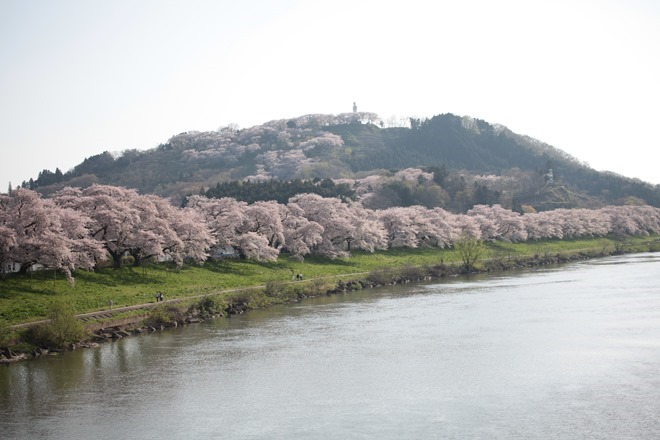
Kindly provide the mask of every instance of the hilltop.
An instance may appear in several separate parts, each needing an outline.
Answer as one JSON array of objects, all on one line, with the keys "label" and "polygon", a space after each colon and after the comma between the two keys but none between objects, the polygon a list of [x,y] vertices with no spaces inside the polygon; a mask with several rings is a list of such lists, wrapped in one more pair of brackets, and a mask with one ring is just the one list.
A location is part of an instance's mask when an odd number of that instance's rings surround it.
[{"label": "hilltop", "polygon": [[[642,181],[607,172],[598,172],[561,150],[533,138],[517,134],[503,126],[468,117],[445,114],[422,120],[414,118],[399,126],[385,125],[378,115],[371,113],[347,113],[336,115],[310,115],[273,121],[245,129],[229,126],[206,132],[190,131],[173,136],[166,142],[150,150],[127,150],[118,155],[105,152],[89,157],[67,172],[45,170],[23,185],[48,195],[66,186],[85,187],[95,183],[123,186],[172,198],[178,202],[188,194],[206,192],[220,184],[233,181],[268,182],[276,181],[338,179],[347,184],[375,175],[391,179],[399,169],[417,168],[434,174],[435,195],[422,204],[442,206],[457,211],[464,211],[476,203],[497,203],[517,209],[545,210],[560,207],[597,207],[609,204],[642,203],[660,207],[660,187]],[[380,204],[414,203],[415,199],[399,193],[395,202],[381,195]],[[393,191],[401,193],[401,188],[387,188]],[[402,190],[415,192],[409,185]]]}]

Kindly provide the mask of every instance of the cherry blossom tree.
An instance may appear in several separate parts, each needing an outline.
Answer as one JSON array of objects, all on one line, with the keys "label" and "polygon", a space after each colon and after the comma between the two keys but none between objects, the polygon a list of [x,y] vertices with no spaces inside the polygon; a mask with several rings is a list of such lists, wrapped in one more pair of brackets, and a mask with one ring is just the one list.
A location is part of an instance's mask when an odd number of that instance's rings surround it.
[{"label": "cherry blossom tree", "polygon": [[317,136],[307,140],[301,143],[300,147],[303,151],[307,151],[317,149],[325,149],[329,150],[334,149],[340,147],[344,145],[343,139],[338,135],[332,133],[326,132],[321,132]]},{"label": "cherry blossom tree", "polygon": [[[564,209],[521,215],[496,205],[476,205],[466,214],[453,214],[440,208],[427,209],[421,206],[397,207],[378,211],[369,209],[358,203],[348,204],[337,198],[326,198],[313,194],[300,194],[290,199],[286,206],[273,201],[248,204],[231,198],[211,199],[201,196],[190,196],[187,208],[177,208],[166,200],[154,195],[140,196],[135,190],[104,185],[94,185],[85,189],[65,188],[52,199],[42,199],[36,192],[19,188],[10,195],[0,195],[0,264],[20,263],[24,269],[36,263],[64,272],[70,280],[76,268],[92,268],[109,254],[117,268],[127,252],[133,256],[136,265],[149,258],[169,256],[180,266],[186,257],[202,263],[211,247],[233,247],[244,257],[262,261],[276,259],[282,249],[298,260],[313,252],[333,258],[349,256],[352,249],[371,251],[388,247],[461,246],[482,240],[519,240],[615,235],[644,235],[660,233],[660,209],[649,206],[611,206],[599,209]],[[419,170],[407,169],[393,177],[405,181],[427,182],[428,176]],[[469,256],[465,266],[472,265]]]},{"label": "cherry blossom tree", "polygon": [[592,236],[603,236],[610,232],[610,220],[608,216],[604,216],[601,210],[579,209],[568,209],[562,208],[551,211],[548,211],[548,216],[552,218],[552,221],[561,227],[561,238],[565,239]]},{"label": "cherry blossom tree", "polygon": [[392,207],[378,212],[379,217],[387,232],[388,246],[391,248],[400,247],[417,248],[420,242],[417,229],[414,220],[414,216],[411,208],[401,207]]},{"label": "cherry blossom tree", "polygon": [[239,251],[240,255],[248,259],[259,261],[272,261],[276,260],[279,254],[279,249],[268,246],[268,240],[265,236],[251,231],[237,235],[236,243],[236,247]]},{"label": "cherry blossom tree", "polygon": [[440,209],[429,210],[419,206],[411,207],[393,207],[378,212],[379,217],[387,232],[389,247],[406,247],[415,248],[423,245],[443,247],[453,242],[455,238],[454,228],[448,220],[449,213]]},{"label": "cherry blossom tree", "polygon": [[240,202],[235,199],[227,197],[216,199],[210,199],[203,196],[195,195],[188,198],[187,207],[197,212],[201,215],[214,239],[216,248],[240,247],[237,239],[239,229],[247,220],[244,214],[244,210],[247,205],[245,202]]},{"label": "cherry blossom tree", "polygon": [[441,208],[435,208],[428,211],[429,219],[433,225],[433,234],[428,238],[432,240],[431,243],[439,247],[444,247],[453,244],[461,235],[466,234],[472,237],[480,238],[478,225],[473,219],[463,215],[455,215]]},{"label": "cherry blossom tree", "polygon": [[478,221],[480,225],[482,238],[487,240],[522,241],[527,239],[527,232],[523,221],[520,214],[503,208],[500,204],[496,204],[491,206],[483,205],[476,205],[467,212],[468,216],[475,217]]},{"label": "cherry blossom tree", "polygon": [[220,248],[231,247],[238,250],[242,257],[253,259],[260,261],[276,259],[279,254],[279,247],[283,245],[285,240],[278,207],[275,202],[259,202],[250,206],[246,203],[237,201],[232,198],[209,199],[202,196],[191,196],[188,200],[188,207],[199,212],[204,218],[210,230],[216,241],[216,246]]},{"label": "cherry blossom tree", "polygon": [[284,231],[280,216],[280,205],[273,201],[265,202],[257,202],[251,205],[244,202],[239,202],[232,198],[210,199],[200,196],[192,196],[187,203],[190,208],[198,211],[205,219],[220,248],[224,248],[230,246],[238,250],[241,256],[260,261],[276,259],[279,254],[279,250],[285,243]]},{"label": "cherry blossom tree", "polygon": [[350,251],[352,247],[372,252],[378,249],[387,249],[387,233],[382,223],[375,212],[364,208],[359,204],[354,204],[349,206],[351,213],[355,230],[352,237],[347,238],[348,250]]},{"label": "cherry blossom tree", "polygon": [[283,229],[285,248],[291,255],[295,259],[302,261],[305,255],[310,254],[314,248],[322,242],[324,228],[317,222],[308,220],[304,215],[304,211],[296,204],[289,204],[287,205],[280,205],[280,217],[283,225]]},{"label": "cherry blossom tree", "polygon": [[377,221],[372,217],[358,218],[359,215],[367,215],[364,211],[355,209],[335,198],[326,198],[313,194],[301,194],[289,199],[289,206],[302,211],[305,218],[317,223],[323,227],[322,240],[315,248],[315,252],[333,258],[350,256],[351,246],[371,251],[386,244],[386,235],[381,223]]},{"label": "cherry blossom tree", "polygon": [[654,234],[660,232],[660,209],[649,206],[635,206],[628,205],[624,206],[613,206],[602,208],[601,211],[610,218],[611,226],[611,232],[618,235],[645,235]]},{"label": "cherry blossom tree", "polygon": [[137,192],[131,189],[106,185],[94,185],[83,190],[79,188],[66,188],[55,195],[54,199],[57,204],[63,207],[77,210],[88,214],[92,220],[89,227],[91,236],[103,245],[112,258],[114,267],[119,268],[121,264],[121,259],[124,254],[130,251],[136,240],[133,236],[141,226],[140,205]]},{"label": "cherry blossom tree", "polygon": [[307,158],[302,150],[298,149],[284,151],[268,151],[262,154],[258,155],[256,159],[259,164],[263,165],[269,176],[282,179],[296,174],[301,169],[305,167],[311,166],[317,162],[315,159]]},{"label": "cherry blossom tree", "polygon": [[243,211],[243,222],[239,227],[237,231],[239,235],[239,247],[244,255],[249,258],[259,261],[266,260],[275,260],[279,254],[279,250],[285,243],[285,239],[282,221],[281,221],[279,204],[274,201],[259,201],[245,207]]},{"label": "cherry blossom tree", "polygon": [[346,241],[353,235],[354,227],[350,222],[351,218],[349,208],[338,199],[327,199],[314,194],[300,194],[290,199],[288,204],[291,208],[303,213],[303,216],[309,221],[314,222],[322,226],[323,230],[321,243],[316,246],[315,252],[332,258],[345,257],[349,256],[350,252],[345,247]]},{"label": "cherry blossom tree", "polygon": [[421,184],[425,182],[433,182],[433,173],[424,172],[423,170],[415,168],[406,168],[406,169],[396,172],[392,178],[394,180],[407,181],[418,184]]},{"label": "cherry blossom tree", "polygon": [[[203,221],[195,225],[186,216],[186,212],[174,207],[166,200],[154,195],[141,196],[135,190],[105,185],[95,185],[85,189],[73,188],[66,188],[55,195],[54,202],[64,208],[74,209],[88,215],[91,221],[88,227],[89,236],[100,242],[112,258],[115,267],[120,267],[122,256],[127,253],[133,256],[135,266],[140,265],[144,260],[169,255],[178,264],[182,264],[184,256],[189,256],[197,261],[203,261],[207,249],[213,240]],[[181,236],[185,236],[188,241],[184,242]]]},{"label": "cherry blossom tree", "polygon": [[660,208],[653,207],[648,205],[643,205],[641,206],[630,206],[629,209],[633,210],[636,214],[636,219],[638,219],[641,228],[645,230],[650,234],[656,234],[660,233]]},{"label": "cherry blossom tree", "polygon": [[184,208],[175,210],[171,219],[173,227],[183,247],[177,247],[173,248],[169,247],[165,248],[165,252],[173,253],[175,261],[179,261],[185,257],[189,258],[198,263],[204,262],[209,256],[209,251],[215,245],[215,240],[201,214],[197,211],[191,208]]},{"label": "cherry blossom tree", "polygon": [[36,192],[24,189],[17,189],[9,196],[0,196],[0,224],[3,234],[0,244],[2,263],[13,262],[20,263],[23,272],[36,263],[48,268],[62,271],[70,282],[73,282],[72,272],[78,268],[92,269],[97,259],[103,258],[104,254],[102,247],[88,238],[86,226],[90,220],[83,213],[64,209],[56,205],[50,200],[43,200]]},{"label": "cherry blossom tree", "polygon": [[[174,209],[170,204],[160,197],[151,195],[147,196],[138,196],[130,202],[138,212],[139,220],[133,227],[125,241],[128,253],[134,258],[134,265],[139,266],[144,261],[152,258],[165,257],[165,249],[174,251],[178,249],[183,249],[183,243],[172,227],[170,220],[173,216]],[[183,262],[181,258],[175,258],[175,262],[179,265]],[[179,257],[176,251],[173,256]]]},{"label": "cherry blossom tree", "polygon": [[146,259],[169,256],[180,267],[187,257],[197,263],[203,263],[208,256],[208,251],[213,244],[214,240],[206,224],[195,210],[174,207],[169,201],[154,195],[139,196],[141,204],[140,208],[141,226],[134,231],[129,252],[135,259],[135,266]]},{"label": "cherry blossom tree", "polygon": [[478,240],[482,240],[481,225],[475,216],[471,216],[464,214],[457,214],[449,217],[448,220],[454,227],[452,237],[452,244],[461,238],[468,237]]},{"label": "cherry blossom tree", "polygon": [[89,226],[92,221],[90,217],[83,213],[74,210],[61,208],[49,200],[48,203],[50,211],[57,212],[60,218],[60,222],[64,227],[64,231],[70,242],[70,248],[72,252],[74,268],[83,268],[89,270],[93,270],[99,261],[106,260],[107,255],[102,244],[92,238],[89,234]]},{"label": "cherry blossom tree", "polygon": [[[11,253],[17,244],[16,231],[4,224],[0,224],[0,272],[4,271],[6,264],[14,262],[11,259]],[[5,221],[2,208],[3,208],[2,199],[1,201],[2,196],[0,196],[0,219],[0,223]]]},{"label": "cherry blossom tree", "polygon": [[17,231],[14,224],[15,220],[15,216],[12,213],[14,206],[14,200],[12,196],[15,192],[11,191],[8,195],[0,194],[0,272],[4,271],[8,263],[15,263],[12,259],[12,253],[16,248],[18,240]]},{"label": "cherry blossom tree", "polygon": [[561,225],[552,213],[552,211],[545,211],[538,213],[523,214],[522,219],[525,225],[525,229],[528,235],[528,239],[536,240],[549,239],[561,239],[563,236],[563,231]]},{"label": "cherry blossom tree", "polygon": [[149,258],[170,256],[178,266],[183,264],[184,258],[188,257],[199,263],[203,262],[208,255],[207,251],[213,243],[213,239],[206,225],[198,214],[190,209],[184,210],[175,207],[165,199],[153,195],[139,196],[140,202],[140,216],[141,220],[139,229],[135,231],[130,242],[130,248],[129,253],[134,257],[135,265]]}]

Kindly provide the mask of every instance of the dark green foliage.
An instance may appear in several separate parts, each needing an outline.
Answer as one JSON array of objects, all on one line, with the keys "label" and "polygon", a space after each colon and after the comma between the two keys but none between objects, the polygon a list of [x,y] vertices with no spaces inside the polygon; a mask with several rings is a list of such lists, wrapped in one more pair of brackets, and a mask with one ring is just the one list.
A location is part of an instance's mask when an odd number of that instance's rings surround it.
[{"label": "dark green foliage", "polygon": [[488,188],[487,186],[475,183],[474,187],[473,204],[474,205],[480,204],[485,205],[491,205],[499,203],[500,195],[499,191],[495,191]]},{"label": "dark green foliage", "polygon": [[241,181],[235,181],[220,183],[206,191],[205,195],[210,198],[230,197],[249,203],[260,201],[274,200],[282,204],[286,204],[290,198],[298,194],[307,193],[313,193],[325,197],[338,197],[344,200],[355,199],[354,191],[348,185],[342,184],[337,185],[331,179],[317,180],[303,180],[298,179],[291,181],[270,180],[261,182]]},{"label": "dark green foliage", "polygon": [[75,167],[71,173],[72,177],[87,174],[94,174],[100,177],[109,174],[115,169],[116,163],[114,158],[108,151],[102,152],[104,153],[87,158],[80,164]]},{"label": "dark green foliage", "polygon": [[440,167],[436,166],[430,166],[421,169],[426,172],[433,173],[433,178],[434,182],[438,185],[443,186],[445,180],[449,174],[448,168],[444,164]]},{"label": "dark green foliage", "polygon": [[58,167],[55,172],[45,169],[40,172],[37,179],[35,180],[30,179],[30,183],[27,185],[23,183],[23,188],[34,189],[38,188],[38,187],[56,184],[64,181],[64,175]]},{"label": "dark green foliage", "polygon": [[616,203],[621,203],[628,197],[636,197],[653,206],[660,207],[660,185],[652,185],[637,179],[629,178],[610,172],[600,172],[584,166],[571,164],[560,170],[564,176],[563,180],[567,181],[591,194],[600,196],[609,201]]},{"label": "dark green foliage", "polygon": [[484,121],[478,120],[472,120],[470,129],[465,127],[463,118],[449,114],[435,116],[428,120],[421,122],[418,129],[408,131],[402,141],[411,161],[419,165],[426,163],[444,164],[451,169],[477,170],[481,172],[497,172],[516,167],[523,169],[528,169],[541,166],[543,162],[539,155],[530,150],[523,148],[511,138]]}]

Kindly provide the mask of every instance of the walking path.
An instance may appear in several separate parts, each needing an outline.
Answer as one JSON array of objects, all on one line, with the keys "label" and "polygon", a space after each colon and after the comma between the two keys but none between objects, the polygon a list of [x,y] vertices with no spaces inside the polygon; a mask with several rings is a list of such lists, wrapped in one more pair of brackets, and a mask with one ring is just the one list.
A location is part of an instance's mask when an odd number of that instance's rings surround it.
[{"label": "walking path", "polygon": [[[265,285],[257,285],[231,289],[221,290],[210,294],[208,293],[181,298],[177,298],[155,302],[146,303],[128,306],[117,307],[113,307],[103,310],[80,314],[75,316],[84,323],[88,323],[97,319],[110,320],[117,315],[124,312],[138,310],[148,310],[163,304],[175,304],[185,300],[192,300],[199,299],[211,295],[218,295],[224,293],[236,292],[244,290],[259,288],[265,288]],[[12,325],[11,328],[14,329],[27,328],[32,326],[49,322],[49,319],[42,320]],[[366,274],[366,273],[356,273],[335,275],[322,278],[327,279]],[[302,281],[287,281],[288,284]]]},{"label": "walking path", "polygon": [[[177,298],[150,303],[146,303],[129,306],[114,307],[103,310],[75,315],[75,316],[84,323],[86,323],[100,318],[110,320],[117,315],[124,312],[138,310],[144,310],[146,311],[162,304],[173,304],[178,303],[184,300],[193,299],[198,299],[209,295],[207,294],[181,298]],[[31,322],[12,325],[11,328],[15,329],[31,327],[32,326],[49,322],[46,318],[45,320],[33,321]],[[243,289],[232,289],[220,291],[214,294],[220,294],[226,292],[238,291]]]}]

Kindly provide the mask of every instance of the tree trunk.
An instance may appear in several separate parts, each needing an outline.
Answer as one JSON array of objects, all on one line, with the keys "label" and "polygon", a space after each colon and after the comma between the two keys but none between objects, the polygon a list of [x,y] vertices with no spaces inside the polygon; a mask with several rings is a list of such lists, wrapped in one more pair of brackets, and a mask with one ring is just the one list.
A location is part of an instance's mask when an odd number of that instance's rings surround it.
[{"label": "tree trunk", "polygon": [[121,267],[121,257],[122,253],[121,252],[117,252],[110,250],[108,250],[108,252],[111,256],[113,261],[113,268],[118,269]]},{"label": "tree trunk", "polygon": [[143,261],[143,259],[140,252],[138,251],[129,251],[130,255],[132,256],[134,260],[133,263],[133,267],[140,267],[140,266]]}]

